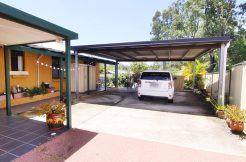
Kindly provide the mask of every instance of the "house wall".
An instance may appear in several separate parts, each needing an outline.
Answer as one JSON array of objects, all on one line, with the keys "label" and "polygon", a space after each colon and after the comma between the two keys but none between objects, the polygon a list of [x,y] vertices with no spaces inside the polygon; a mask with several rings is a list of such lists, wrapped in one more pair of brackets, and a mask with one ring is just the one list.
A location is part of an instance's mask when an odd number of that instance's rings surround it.
[{"label": "house wall", "polygon": [[[205,77],[205,87],[206,91],[211,93],[211,85],[212,87],[212,93],[213,97],[217,99],[218,95],[218,83],[219,75],[218,73],[214,73],[213,75],[213,79],[212,76],[212,74],[206,74]],[[229,95],[229,80],[230,76],[228,71],[226,74],[226,80],[225,91],[226,95]]]},{"label": "house wall", "polygon": [[0,47],[0,93],[2,93],[5,89],[5,82],[4,67],[4,55],[3,48]]},{"label": "house wall", "polygon": [[[246,94],[246,62],[244,62],[233,67],[231,71],[231,85],[230,92],[229,91],[230,76],[230,72],[228,71],[227,70],[226,77],[226,85],[225,94],[229,96],[229,100],[230,104],[236,105],[241,107],[242,109],[246,109],[246,98],[245,100]],[[215,73],[213,79],[213,84],[211,79],[213,75],[209,74],[208,73],[205,77],[206,79],[205,83],[206,81],[205,87],[208,92],[211,92],[211,85],[213,88],[213,97],[215,97],[216,98],[218,94],[218,78],[219,74]]]},{"label": "house wall", "polygon": [[[24,65],[25,71],[28,71],[29,75],[20,75],[10,76],[10,82],[11,88],[15,86],[20,85],[21,87],[32,88],[37,85],[38,77],[37,75],[38,71],[37,60],[40,55],[32,53],[25,52],[24,59]],[[42,66],[40,64],[40,84],[43,82],[48,82],[58,90],[60,90],[60,80],[58,79],[52,79],[52,71],[53,70],[48,67]],[[5,83],[4,64],[4,57],[3,48],[0,48],[0,76],[1,80],[0,85],[0,93],[4,92],[5,90]],[[44,63],[45,64],[51,65],[52,63],[52,57],[50,56],[46,56],[44,55],[39,61]],[[64,92],[66,88],[65,80],[64,78],[63,87]],[[11,66],[11,59],[10,61],[10,68]]]},{"label": "house wall", "polygon": [[[29,75],[23,76],[25,75],[19,76],[10,76],[10,82],[11,88],[20,85],[21,87],[32,88],[38,85],[38,72],[37,59],[38,59],[40,55],[38,54],[31,53],[25,52],[24,57],[24,65],[25,71],[28,71]],[[43,65],[42,67],[40,63],[40,76],[39,74],[40,79],[39,83],[46,82],[50,83],[56,90],[60,90],[60,80],[58,79],[53,79],[52,76],[52,69]],[[5,84],[4,63],[4,53],[3,48],[0,47],[0,80],[1,78],[0,85],[0,93],[4,92],[5,90]],[[39,61],[41,64],[41,62],[45,64],[51,65],[52,63],[52,57],[43,55]],[[99,63],[97,63],[95,68],[96,68],[96,78],[99,78]],[[64,78],[63,85],[63,90],[65,93],[66,89],[66,81]],[[83,60],[79,60],[79,64],[83,64],[84,62]],[[72,58],[70,63],[75,63],[74,58]],[[11,61],[10,59],[10,63],[9,64],[11,68]],[[9,53],[9,57],[11,60],[10,54]]]},{"label": "house wall", "polygon": [[243,66],[243,71],[242,80],[242,84],[241,99],[241,107],[244,109],[246,109],[246,63],[245,63],[241,66]]},{"label": "house wall", "polygon": [[[233,104],[240,106],[242,106],[241,103],[241,99],[242,101],[243,96],[240,95],[242,95],[243,81],[243,66],[238,66],[232,69],[232,76],[231,83],[230,102]],[[246,82],[246,80],[245,82],[244,85]]]}]

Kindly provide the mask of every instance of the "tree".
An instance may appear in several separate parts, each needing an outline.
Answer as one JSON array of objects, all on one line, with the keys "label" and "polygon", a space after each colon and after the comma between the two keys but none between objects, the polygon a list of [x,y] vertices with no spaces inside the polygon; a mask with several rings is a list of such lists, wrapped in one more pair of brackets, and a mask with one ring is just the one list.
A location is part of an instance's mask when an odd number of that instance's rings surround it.
[{"label": "tree", "polygon": [[[113,65],[107,64],[106,67],[107,72],[112,71],[116,70],[115,69],[115,65]],[[101,74],[104,73],[105,67],[104,69],[104,65],[102,62],[99,66],[99,69],[101,70],[99,70]]]},{"label": "tree", "polygon": [[154,16],[152,20],[152,25],[151,23],[152,28],[151,35],[153,35],[152,41],[153,40],[171,39],[180,38],[190,38],[199,37],[202,32],[201,33],[202,25],[202,18],[204,15],[203,9],[204,7],[204,0],[189,0],[185,2],[184,0],[177,0],[170,6],[161,13],[160,11],[157,11]]},{"label": "tree", "polygon": [[230,47],[228,51],[229,58],[228,63],[230,67],[235,64],[239,63],[245,60],[246,60],[246,31],[241,31],[239,35],[239,36],[236,37],[235,41],[232,42]]},{"label": "tree", "polygon": [[[206,68],[207,70],[208,65],[207,63],[203,63],[198,60],[196,60],[196,67],[195,72],[196,78],[195,83],[195,87],[199,89],[203,89],[204,87],[204,78],[202,76],[206,74],[207,72]],[[193,80],[193,64],[191,62],[187,62],[183,67],[182,74],[186,77],[185,80],[185,89],[191,89],[192,84]]]},{"label": "tree", "polygon": [[[152,20],[152,29],[151,34],[153,40],[171,39],[182,38],[206,37],[225,36],[230,36],[234,38],[234,40],[231,44],[231,46],[228,50],[228,59],[231,65],[232,64],[238,63],[240,59],[245,60],[244,48],[246,48],[244,43],[245,35],[244,37],[246,19],[245,15],[246,9],[246,3],[240,4],[237,8],[236,4],[236,0],[176,0],[174,3],[162,12],[158,11],[154,16]],[[211,64],[218,62],[218,51],[214,51],[200,59]],[[213,67],[212,65],[208,71],[212,71]]]},{"label": "tree", "polygon": [[187,0],[185,4],[184,12],[185,24],[185,29],[186,35],[189,35],[189,37],[193,38],[202,36],[204,31],[203,30],[204,26],[203,21],[205,14],[204,15],[205,0]]},{"label": "tree", "polygon": [[215,36],[234,36],[235,28],[237,27],[236,14],[236,0],[206,0],[205,7],[205,18],[204,22],[205,26],[204,31],[204,36],[210,36],[208,37]]},{"label": "tree", "polygon": [[244,25],[245,25],[246,21],[246,15],[245,17],[246,13],[245,15],[246,11],[246,1],[245,3],[241,4],[238,6],[239,10],[237,13],[238,17],[239,17],[238,22],[238,26],[240,32],[242,30]]},{"label": "tree", "polygon": [[140,76],[141,72],[143,72],[143,71],[148,69],[148,65],[146,63],[140,62],[135,62],[130,65],[130,69],[133,73],[134,74],[138,76]]},{"label": "tree", "polygon": [[160,62],[155,62],[151,65],[149,65],[149,69],[154,70],[161,70],[161,66]]},{"label": "tree", "polygon": [[[203,27],[203,23],[204,11],[203,13],[205,0],[189,0],[185,2],[184,0],[177,0],[170,6],[161,13],[160,11],[156,11],[156,12],[152,20],[152,28],[151,35],[153,36],[152,39],[153,40],[174,39],[179,38],[189,38],[200,37],[203,32],[202,27]],[[181,68],[183,64],[182,62],[174,62],[170,63],[166,62],[163,62],[163,69],[169,69],[174,73],[176,73],[181,70]]]},{"label": "tree", "polygon": [[155,36],[151,39],[154,40],[161,40],[162,38],[162,31],[161,33],[162,29],[162,25],[163,26],[161,18],[161,13],[160,11],[156,11],[156,12],[153,18],[152,19],[152,29],[151,34]]},{"label": "tree", "polygon": [[230,67],[235,64],[239,63],[246,60],[246,31],[245,27],[246,19],[246,2],[242,4],[241,3],[238,7],[238,10],[236,14],[237,14],[238,26],[237,32],[234,37],[234,41],[232,42],[230,47],[228,50],[228,54],[229,58],[228,63]]},{"label": "tree", "polygon": [[[192,80],[193,74],[193,64],[190,62],[186,62],[184,66],[183,65],[182,74],[186,77],[187,77],[188,80]],[[195,74],[198,75],[204,75],[207,73],[207,69],[206,71],[208,65],[207,63],[203,63],[198,60],[196,60],[196,69]]]}]

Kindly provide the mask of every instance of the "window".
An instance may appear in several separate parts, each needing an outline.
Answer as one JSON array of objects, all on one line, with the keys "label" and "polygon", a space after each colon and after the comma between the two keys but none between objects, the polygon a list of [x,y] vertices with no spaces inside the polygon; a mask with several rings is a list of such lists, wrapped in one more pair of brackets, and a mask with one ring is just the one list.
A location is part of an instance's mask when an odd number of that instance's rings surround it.
[{"label": "window", "polygon": [[143,72],[141,76],[141,79],[144,80],[170,80],[170,73],[168,72]]},{"label": "window", "polygon": [[[58,57],[52,57],[52,67],[55,67],[56,68],[60,67],[60,62]],[[54,79],[58,79],[60,76],[60,70],[55,69],[53,68],[52,71],[52,78]]]},{"label": "window", "polygon": [[24,52],[22,51],[18,51],[12,50],[11,53],[11,70],[14,71],[24,71]]}]

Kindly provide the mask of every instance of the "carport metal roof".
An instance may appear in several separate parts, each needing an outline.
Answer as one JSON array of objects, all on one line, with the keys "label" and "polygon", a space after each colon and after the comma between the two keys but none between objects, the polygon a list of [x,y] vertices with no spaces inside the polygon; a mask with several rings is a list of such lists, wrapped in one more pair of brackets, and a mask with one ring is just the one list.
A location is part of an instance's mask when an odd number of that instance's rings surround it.
[{"label": "carport metal roof", "polygon": [[[78,58],[85,61],[90,62],[104,63],[105,64],[115,65],[118,63],[113,61],[102,59],[103,58],[89,57],[91,56],[78,55]],[[72,57],[75,57],[75,54],[71,54]]]},{"label": "carport metal roof", "polygon": [[80,53],[85,53],[106,58],[111,59],[118,61],[194,61],[198,57],[205,53],[217,48],[220,48],[222,43],[226,43],[230,42],[231,38],[229,37],[212,37],[208,38],[201,38],[179,39],[172,40],[150,41],[132,42],[122,43],[102,44],[90,45],[72,46],[71,49]]}]

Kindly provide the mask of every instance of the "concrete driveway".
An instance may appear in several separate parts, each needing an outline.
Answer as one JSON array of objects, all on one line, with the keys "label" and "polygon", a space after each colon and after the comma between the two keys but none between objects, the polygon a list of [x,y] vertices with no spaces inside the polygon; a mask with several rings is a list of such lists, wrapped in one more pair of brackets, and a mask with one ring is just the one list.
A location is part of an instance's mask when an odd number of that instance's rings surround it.
[{"label": "concrete driveway", "polygon": [[246,140],[242,140],[238,135],[231,134],[224,120],[221,120],[212,116],[212,111],[208,104],[199,96],[195,96],[191,93],[179,93],[174,100],[175,104],[167,104],[164,100],[150,98],[144,101],[138,101],[136,95],[133,91],[123,90],[118,91],[114,91],[92,95],[89,97],[82,98],[82,101],[72,106],[73,127],[100,133],[105,133],[146,140],[186,147],[196,149],[236,155],[246,156]]},{"label": "concrete driveway", "polygon": [[203,97],[199,95],[195,95],[191,92],[176,92],[174,96],[174,103],[168,103],[166,99],[162,98],[145,97],[144,100],[139,101],[137,97],[136,90],[132,89],[111,89],[106,92],[103,92],[92,95],[88,98],[82,98],[81,102],[94,104],[114,106],[139,109],[152,110],[166,112],[171,112],[176,113],[207,116],[212,116],[215,114],[213,113],[211,105],[207,102],[205,101]]}]

